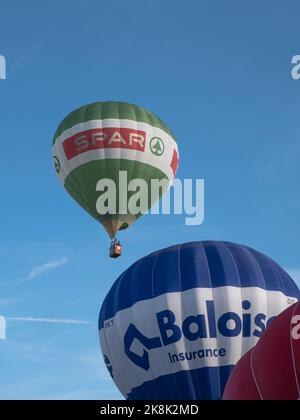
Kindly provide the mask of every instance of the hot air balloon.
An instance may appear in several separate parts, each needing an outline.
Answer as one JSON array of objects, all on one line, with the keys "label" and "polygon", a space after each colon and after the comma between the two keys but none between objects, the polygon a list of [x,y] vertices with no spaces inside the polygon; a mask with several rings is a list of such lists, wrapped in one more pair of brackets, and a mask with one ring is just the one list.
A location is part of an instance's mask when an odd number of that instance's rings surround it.
[{"label": "hot air balloon", "polygon": [[[103,225],[112,240],[111,256],[116,257],[122,253],[122,246],[116,238],[117,231],[128,228],[137,219],[141,216],[158,200],[171,184],[177,171],[179,159],[178,148],[174,136],[170,130],[160,119],[150,112],[137,106],[121,102],[97,102],[80,108],[74,111],[63,120],[56,131],[53,142],[53,161],[55,169],[67,192],[91,215]],[[162,181],[161,188],[154,190],[151,186],[151,180]],[[133,211],[130,206],[132,202],[136,204],[141,201],[141,197],[146,197],[141,205],[136,205]],[[141,180],[139,187],[135,189],[137,179]],[[111,186],[109,197],[107,190]],[[110,200],[112,195],[115,200]],[[100,206],[104,211],[99,211]]]},{"label": "hot air balloon", "polygon": [[220,399],[230,373],[243,354],[254,346],[273,318],[298,299],[300,291],[287,273],[268,257],[248,247],[227,242],[215,241],[205,241],[178,245],[155,252],[135,263],[116,280],[103,303],[99,318],[100,343],[106,364],[113,379],[126,399],[164,400]]},{"label": "hot air balloon", "polygon": [[272,323],[254,348],[247,353],[236,366],[229,380],[224,393],[224,399],[229,400],[300,400],[300,304],[298,303],[287,309]]}]

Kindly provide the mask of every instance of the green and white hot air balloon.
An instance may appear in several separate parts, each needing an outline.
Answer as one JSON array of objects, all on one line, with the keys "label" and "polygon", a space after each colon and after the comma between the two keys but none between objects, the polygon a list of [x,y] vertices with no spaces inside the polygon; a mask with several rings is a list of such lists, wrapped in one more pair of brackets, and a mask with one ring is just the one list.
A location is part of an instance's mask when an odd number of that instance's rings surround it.
[{"label": "green and white hot air balloon", "polygon": [[[122,102],[98,102],[84,106],[74,111],[63,120],[56,131],[53,142],[53,161],[55,169],[66,190],[86,211],[103,225],[115,245],[117,232],[127,228],[158,200],[171,184],[177,171],[179,158],[177,145],[174,135],[166,125],[152,113],[138,106]],[[116,199],[115,205],[108,205],[106,213],[99,211],[99,200],[105,201],[105,195],[109,186],[107,179],[115,185]],[[147,195],[147,208],[138,212],[130,210],[130,200],[137,200],[137,189],[132,187],[139,185],[138,196]],[[163,187],[157,192],[153,187],[154,180],[160,181]],[[139,184],[136,180],[142,180]]]}]

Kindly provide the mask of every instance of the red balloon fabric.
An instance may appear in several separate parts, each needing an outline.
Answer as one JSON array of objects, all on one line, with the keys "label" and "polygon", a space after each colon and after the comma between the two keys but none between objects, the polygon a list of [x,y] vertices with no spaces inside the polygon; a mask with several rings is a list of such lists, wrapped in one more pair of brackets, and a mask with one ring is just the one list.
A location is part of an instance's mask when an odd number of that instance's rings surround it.
[{"label": "red balloon fabric", "polygon": [[254,348],[247,353],[243,357],[236,366],[229,379],[224,392],[223,400],[300,400],[300,303],[297,303],[286,310],[274,320]]}]

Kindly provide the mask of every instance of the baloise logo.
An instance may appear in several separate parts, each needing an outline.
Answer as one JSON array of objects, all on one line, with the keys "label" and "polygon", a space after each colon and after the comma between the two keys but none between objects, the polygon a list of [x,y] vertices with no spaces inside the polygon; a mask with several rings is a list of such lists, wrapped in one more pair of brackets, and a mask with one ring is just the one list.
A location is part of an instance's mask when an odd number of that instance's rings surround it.
[{"label": "baloise logo", "polygon": [[104,357],[104,361],[107,368],[111,377],[113,378],[114,377],[113,372],[113,368],[111,364],[110,360],[105,354]]},{"label": "baloise logo", "polygon": [[[249,337],[253,336],[259,338],[273,319],[273,317],[268,320],[266,315],[262,313],[258,313],[252,321],[252,313],[244,313],[241,318],[239,314],[235,312],[227,312],[223,314],[217,319],[215,312],[215,306],[213,301],[206,301],[206,305],[207,315],[199,314],[186,317],[180,326],[176,322],[176,317],[173,311],[166,310],[156,313],[156,320],[160,336],[150,338],[145,336],[138,330],[134,324],[130,324],[124,336],[124,345],[125,353],[132,363],[147,371],[150,369],[149,356],[149,352],[154,349],[163,347],[178,342],[183,336],[186,340],[193,341],[211,338],[217,338],[218,334],[230,338],[241,336],[245,337]],[[133,343],[139,341],[143,348],[143,354],[141,355],[132,351]],[[251,309],[251,302],[247,300],[242,302],[242,307],[244,311]]]}]

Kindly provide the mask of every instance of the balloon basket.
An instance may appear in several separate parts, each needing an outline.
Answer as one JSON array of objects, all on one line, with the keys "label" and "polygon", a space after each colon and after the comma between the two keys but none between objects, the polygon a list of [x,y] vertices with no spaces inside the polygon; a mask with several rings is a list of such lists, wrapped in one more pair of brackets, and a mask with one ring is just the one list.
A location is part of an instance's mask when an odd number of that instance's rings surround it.
[{"label": "balloon basket", "polygon": [[116,241],[113,241],[109,249],[109,257],[115,259],[121,256],[123,251],[123,248],[120,242],[115,240]]}]

